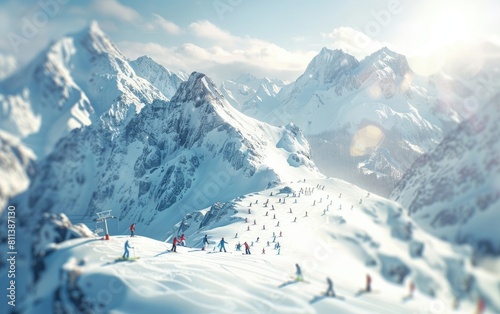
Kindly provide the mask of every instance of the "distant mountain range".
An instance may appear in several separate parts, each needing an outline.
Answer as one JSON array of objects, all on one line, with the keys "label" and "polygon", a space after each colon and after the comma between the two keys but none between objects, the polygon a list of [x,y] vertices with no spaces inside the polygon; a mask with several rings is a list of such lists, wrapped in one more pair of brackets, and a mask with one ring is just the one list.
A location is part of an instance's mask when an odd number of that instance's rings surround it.
[{"label": "distant mountain range", "polygon": [[[383,48],[360,61],[341,50],[324,49],[311,61],[304,73],[294,82],[281,88],[278,93],[267,93],[265,97],[261,97],[255,92],[256,88],[245,85],[240,79],[237,93],[227,86],[235,86],[226,81],[220,89],[227,90],[228,100],[237,108],[246,114],[275,125],[292,122],[303,130],[311,144],[314,160],[323,173],[331,176],[343,178],[367,189],[386,195],[390,193],[396,183],[410,167],[414,160],[441,141],[444,135],[462,119],[454,106],[442,106],[439,96],[430,89],[428,80],[417,76],[411,70],[405,57],[387,49]],[[244,100],[235,99],[235,95],[245,95]],[[250,80],[254,85],[257,80]],[[264,90],[264,85],[259,89]]]},{"label": "distant mountain range", "polygon": [[[406,171],[411,171],[392,196],[415,211],[420,209],[418,197],[408,191],[408,179],[419,174],[413,163],[438,145],[454,129],[473,114],[476,95],[487,69],[495,68],[497,46],[489,45],[486,50],[489,57],[472,77],[451,76],[441,73],[429,78],[420,77],[413,73],[404,56],[384,48],[360,61],[341,50],[322,49],[296,81],[287,85],[280,81],[266,78],[259,79],[247,74],[223,83],[218,89],[207,76],[196,72],[188,77],[183,73],[173,73],[146,56],[130,62],[102,31],[94,21],[86,30],[56,40],[32,61],[0,82],[1,175],[9,179],[0,185],[0,203],[3,207],[9,199],[31,186],[17,201],[27,201],[28,208],[60,212],[68,210],[89,217],[102,208],[117,208],[122,218],[150,221],[175,204],[187,211],[208,206],[213,202],[227,199],[289,180],[320,175],[315,165],[326,175],[339,177],[387,196]],[[218,174],[225,178],[222,189],[217,182]],[[281,127],[273,127],[257,120],[261,120]]]}]

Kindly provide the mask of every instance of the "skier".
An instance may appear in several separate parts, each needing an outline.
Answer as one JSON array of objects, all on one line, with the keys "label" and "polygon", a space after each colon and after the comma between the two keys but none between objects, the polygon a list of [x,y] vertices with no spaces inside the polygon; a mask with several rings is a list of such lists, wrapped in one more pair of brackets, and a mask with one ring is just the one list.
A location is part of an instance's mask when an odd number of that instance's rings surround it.
[{"label": "skier", "polygon": [[292,213],[292,210],[291,207],[289,213]]},{"label": "skier", "polygon": [[248,214],[251,214],[251,211],[249,207],[248,212]]},{"label": "skier", "polygon": [[308,217],[308,212],[306,210],[305,217]]},{"label": "skier", "polygon": [[244,242],[245,250],[245,254],[251,255],[249,254],[251,254],[250,249],[250,247],[247,242]]},{"label": "skier", "polygon": [[328,277],[325,279],[327,280],[328,288],[326,292],[325,293],[326,297],[327,296],[335,297],[335,293],[333,289],[333,284],[332,280]]},{"label": "skier", "polygon": [[476,314],[481,314],[485,311],[486,305],[484,300],[481,296],[477,301]]},{"label": "skier", "polygon": [[248,218],[246,216],[245,221],[245,223],[248,223]]},{"label": "skier", "polygon": [[252,224],[256,225],[256,220],[254,218],[254,223]]},{"label": "skier", "polygon": [[182,234],[179,241],[180,242],[182,246],[186,246],[186,240],[184,234]]},{"label": "skier", "polygon": [[282,237],[282,231],[280,231],[279,237]]},{"label": "skier", "polygon": [[180,241],[176,238],[178,237],[174,237],[172,244],[172,247],[170,251],[176,252],[177,243]]},{"label": "skier", "polygon": [[129,250],[127,249],[132,248],[134,247],[131,247],[128,240],[127,240],[124,245],[124,254],[122,256],[123,259],[128,259],[129,257]]},{"label": "skier", "polygon": [[276,219],[276,215],[274,213],[273,218],[274,219]]},{"label": "skier", "polygon": [[412,298],[413,298],[414,291],[415,289],[415,285],[413,281],[410,281],[409,288],[409,296],[407,297]]},{"label": "skier", "polygon": [[238,244],[236,246],[236,251],[241,251],[241,245],[239,241]]},{"label": "skier", "polygon": [[279,223],[280,224],[278,220],[276,227],[279,227]]},{"label": "skier", "polygon": [[205,245],[208,246],[209,244],[208,240],[208,236],[206,234],[203,240],[203,246],[202,250],[205,250]]},{"label": "skier", "polygon": [[134,237],[135,225],[135,223],[132,223],[130,227],[131,237]]},{"label": "skier", "polygon": [[228,244],[229,243],[225,241],[223,237],[219,243],[220,252],[222,252],[223,249],[225,253],[226,252],[227,252],[225,248],[224,244]]},{"label": "skier", "polygon": [[300,266],[297,263],[295,264],[296,268],[296,281],[303,281],[303,278]]},{"label": "skier", "polygon": [[268,212],[267,210],[265,216],[268,216]]},{"label": "skier", "polygon": [[265,254],[265,248],[262,249],[262,254]]},{"label": "skier", "polygon": [[257,237],[256,242],[259,242],[260,237]]},{"label": "skier", "polygon": [[366,292],[370,292],[371,290],[371,282],[372,280],[370,275],[368,274],[366,274]]},{"label": "skier", "polygon": [[294,222],[296,222],[297,218],[298,217],[295,217]]}]

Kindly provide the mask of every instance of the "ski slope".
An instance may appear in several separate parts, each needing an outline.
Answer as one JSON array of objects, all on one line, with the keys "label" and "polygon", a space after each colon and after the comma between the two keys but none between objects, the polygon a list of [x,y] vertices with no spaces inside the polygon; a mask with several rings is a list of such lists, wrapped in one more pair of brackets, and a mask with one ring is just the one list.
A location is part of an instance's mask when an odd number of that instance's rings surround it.
[{"label": "ski slope", "polygon": [[[290,183],[286,185],[297,193],[302,189],[309,189],[311,194],[293,197],[293,193],[278,193],[285,185],[243,196],[225,204],[231,208],[207,219],[211,209],[200,210],[201,215],[191,214],[179,225],[187,237],[187,247],[178,246],[177,253],[169,252],[171,243],[140,236],[142,230],[139,225],[133,238],[126,235],[114,235],[109,242],[98,239],[75,239],[58,244],[55,251],[45,258],[47,267],[25,307],[27,313],[50,313],[53,306],[59,306],[70,313],[90,309],[99,313],[400,313],[473,313],[477,296],[482,295],[487,301],[487,313],[494,313],[499,310],[498,287],[500,280],[498,269],[475,268],[469,263],[469,249],[451,245],[431,236],[414,226],[406,228],[411,222],[395,203],[367,192],[341,180],[333,179],[316,179]],[[133,247],[131,256],[141,257],[133,261],[116,261],[123,253],[123,246],[127,239]],[[333,278],[335,293],[342,298],[322,297],[327,288],[326,277]],[[235,250],[235,245],[246,241],[253,244],[250,256]],[[365,287],[365,274],[372,276],[372,293],[358,294]],[[301,265],[305,282],[294,281],[295,263]],[[472,275],[474,283],[467,292],[461,292],[463,280]],[[228,253],[220,252],[215,245],[224,236]],[[407,298],[409,281],[415,282],[416,290],[413,298]],[[207,233],[210,243],[206,251],[200,250],[202,239]],[[421,254],[410,248],[417,242],[422,243],[424,248]],[[274,249],[273,231],[282,247],[279,253]],[[204,226],[200,229],[200,221],[204,219]]]}]

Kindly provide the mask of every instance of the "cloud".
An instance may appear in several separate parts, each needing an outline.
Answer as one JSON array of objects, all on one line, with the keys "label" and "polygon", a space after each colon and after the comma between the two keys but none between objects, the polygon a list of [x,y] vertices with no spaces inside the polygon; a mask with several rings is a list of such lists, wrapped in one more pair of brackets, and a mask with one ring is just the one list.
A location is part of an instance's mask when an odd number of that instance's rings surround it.
[{"label": "cloud", "polygon": [[232,35],[228,32],[221,29],[207,20],[203,20],[194,22],[189,25],[188,30],[194,35],[201,38],[208,39],[212,40],[216,42],[224,42],[229,43],[238,41],[237,37]]},{"label": "cloud", "polygon": [[284,80],[295,80],[305,69],[310,60],[316,55],[318,51],[304,51],[298,50],[290,51],[270,42],[255,38],[235,36],[228,32],[207,21],[198,21],[191,24],[188,28],[189,33],[201,40],[194,42],[187,42],[175,47],[167,47],[154,42],[146,43],[132,42],[128,41],[117,43],[125,55],[131,58],[136,58],[146,53],[158,62],[173,71],[182,70],[190,72],[195,71],[203,72],[218,82],[233,78],[242,72],[250,73],[256,76],[264,77],[277,78]]},{"label": "cloud", "polygon": [[362,32],[349,27],[340,27],[335,29],[329,33],[322,33],[323,38],[327,39],[329,41],[328,46],[329,48],[340,49],[354,56],[359,59],[361,59],[370,54],[378,50],[384,46],[383,44],[378,41],[371,38]]},{"label": "cloud", "polygon": [[91,8],[100,14],[104,16],[110,17],[116,19],[126,22],[137,22],[141,20],[141,16],[138,12],[131,8],[122,4],[117,0],[108,0],[104,1],[100,0],[94,0],[91,6]]},{"label": "cloud", "polygon": [[150,30],[154,30],[154,29],[158,28],[162,30],[168,34],[174,35],[178,35],[184,32],[183,31],[179,26],[172,22],[165,19],[161,16],[157,14],[154,13],[152,14],[154,18],[152,22],[146,24],[146,28]]}]

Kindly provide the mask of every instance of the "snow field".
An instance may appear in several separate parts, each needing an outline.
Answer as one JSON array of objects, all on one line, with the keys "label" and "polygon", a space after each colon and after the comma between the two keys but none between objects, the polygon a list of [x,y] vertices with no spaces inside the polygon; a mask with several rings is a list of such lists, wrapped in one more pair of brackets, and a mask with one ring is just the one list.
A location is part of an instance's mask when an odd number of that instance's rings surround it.
[{"label": "snow field", "polygon": [[[463,296],[456,311],[451,308],[453,300],[448,293],[450,284],[445,280],[450,260],[464,260],[465,253],[415,228],[411,239],[422,241],[426,247],[421,257],[410,257],[408,242],[395,237],[393,229],[408,219],[398,220],[393,217],[398,205],[339,180],[329,179],[319,179],[286,184],[297,193],[302,189],[315,189],[310,195],[301,194],[296,203],[292,193],[279,193],[281,186],[257,193],[252,193],[234,200],[236,211],[201,230],[193,223],[185,232],[188,247],[177,246],[178,253],[169,252],[171,244],[144,237],[113,236],[110,241],[81,239],[64,242],[53,255],[49,264],[53,272],[52,281],[40,286],[48,294],[56,288],[53,278],[77,271],[75,286],[98,307],[93,310],[109,313],[126,313],[146,311],[150,313],[258,313],[447,313],[472,312],[474,300]],[[131,249],[131,256],[138,255],[140,259],[133,261],[115,261],[123,252],[123,244],[128,238],[135,249]],[[391,275],[391,263],[399,263],[410,272],[398,284],[395,275]],[[332,278],[336,294],[344,299],[321,297],[327,288],[326,277]],[[252,255],[244,255],[234,249],[238,242],[253,242]],[[357,295],[365,286],[365,274],[372,276],[372,293]],[[295,263],[301,265],[305,282],[294,281]],[[413,298],[406,300],[409,280],[414,281],[417,289]],[[222,237],[228,242],[225,253],[213,249]],[[203,234],[209,234],[210,245],[206,251],[200,251]],[[274,248],[273,231],[282,247],[279,256]],[[61,265],[66,264],[70,256],[77,261],[61,272]],[[48,304],[41,302],[35,310],[41,310]],[[433,288],[436,297],[428,296]],[[498,282],[498,276],[489,282]]]}]

